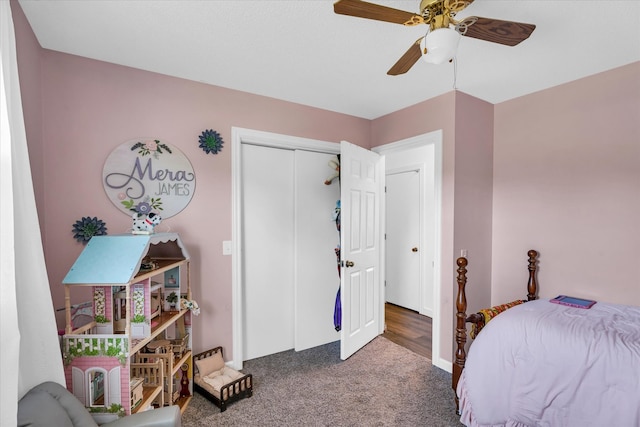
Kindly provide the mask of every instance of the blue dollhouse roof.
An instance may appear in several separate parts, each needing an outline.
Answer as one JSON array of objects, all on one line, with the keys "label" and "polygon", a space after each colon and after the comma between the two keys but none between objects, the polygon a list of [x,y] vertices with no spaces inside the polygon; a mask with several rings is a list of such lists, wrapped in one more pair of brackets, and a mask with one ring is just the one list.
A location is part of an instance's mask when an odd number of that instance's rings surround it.
[{"label": "blue dollhouse roof", "polygon": [[153,257],[189,260],[189,255],[177,233],[158,233],[149,235],[135,235],[131,234],[96,236],[92,237],[63,280],[62,284],[127,284],[133,279],[140,269],[142,259],[147,256]]}]

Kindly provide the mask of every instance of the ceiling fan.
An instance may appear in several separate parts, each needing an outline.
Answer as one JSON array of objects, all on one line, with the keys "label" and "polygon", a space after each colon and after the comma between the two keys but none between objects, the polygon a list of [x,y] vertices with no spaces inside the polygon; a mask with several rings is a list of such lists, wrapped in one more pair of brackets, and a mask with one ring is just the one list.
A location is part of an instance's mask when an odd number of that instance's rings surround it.
[{"label": "ceiling fan", "polygon": [[411,26],[427,24],[429,29],[426,35],[415,41],[405,53],[389,70],[386,74],[393,75],[405,74],[424,54],[425,61],[438,64],[452,59],[456,52],[458,43],[461,36],[471,37],[508,46],[514,46],[527,39],[535,29],[535,25],[523,23],[472,16],[459,21],[454,19],[456,14],[471,4],[475,0],[421,0],[419,14],[409,12],[359,0],[339,0],[334,5],[334,12],[339,14]]}]

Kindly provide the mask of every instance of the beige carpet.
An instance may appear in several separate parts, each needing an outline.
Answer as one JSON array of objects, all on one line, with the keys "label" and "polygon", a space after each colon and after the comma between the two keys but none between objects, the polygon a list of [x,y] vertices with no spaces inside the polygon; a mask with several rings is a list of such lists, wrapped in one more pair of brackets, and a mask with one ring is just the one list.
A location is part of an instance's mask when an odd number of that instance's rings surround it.
[{"label": "beige carpet", "polygon": [[346,361],[340,361],[339,342],[329,344],[300,352],[288,351],[245,362],[243,372],[252,373],[254,381],[254,396],[230,405],[224,413],[203,397],[196,393],[182,417],[184,427],[213,426],[456,426],[461,426],[456,415],[450,374],[432,366],[430,360],[379,336]]}]

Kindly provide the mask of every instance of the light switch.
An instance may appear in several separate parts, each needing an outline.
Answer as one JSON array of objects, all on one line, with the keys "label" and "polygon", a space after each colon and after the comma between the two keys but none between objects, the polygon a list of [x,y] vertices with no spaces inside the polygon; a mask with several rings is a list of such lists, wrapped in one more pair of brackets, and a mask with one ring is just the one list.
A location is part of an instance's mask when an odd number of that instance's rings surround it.
[{"label": "light switch", "polygon": [[232,253],[232,241],[223,241],[223,255],[231,255]]},{"label": "light switch", "polygon": [[467,251],[466,249],[462,249],[461,252],[461,257],[467,257]]}]

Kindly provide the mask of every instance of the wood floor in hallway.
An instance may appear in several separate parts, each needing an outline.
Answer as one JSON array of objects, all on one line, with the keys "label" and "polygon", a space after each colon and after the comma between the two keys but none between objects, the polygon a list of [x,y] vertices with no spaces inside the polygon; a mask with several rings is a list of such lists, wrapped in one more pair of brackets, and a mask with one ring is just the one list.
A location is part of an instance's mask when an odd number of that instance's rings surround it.
[{"label": "wood floor in hallway", "polygon": [[416,353],[431,359],[432,357],[432,319],[416,312],[390,303],[385,303],[385,317],[386,327],[383,336],[397,344],[409,349]]}]

